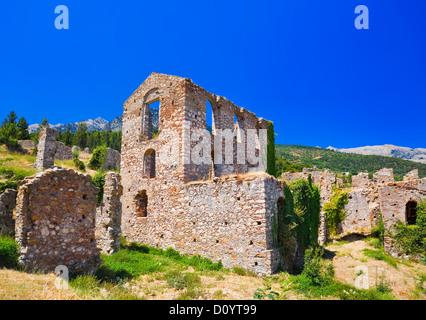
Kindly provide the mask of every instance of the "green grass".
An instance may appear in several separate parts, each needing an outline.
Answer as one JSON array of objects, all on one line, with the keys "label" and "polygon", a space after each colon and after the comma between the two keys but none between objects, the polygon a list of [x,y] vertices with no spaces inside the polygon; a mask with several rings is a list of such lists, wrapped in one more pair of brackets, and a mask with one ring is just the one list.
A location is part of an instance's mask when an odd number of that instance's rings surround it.
[{"label": "green grass", "polygon": [[400,262],[399,260],[391,256],[386,254],[382,251],[378,250],[367,249],[363,249],[362,251],[365,256],[373,259],[386,262],[388,264],[396,269],[398,269],[398,265]]},{"label": "green grass", "polygon": [[140,297],[133,294],[123,287],[124,283],[143,275],[150,274],[163,273],[169,287],[173,287],[177,290],[186,290],[178,296],[178,299],[195,299],[202,294],[200,277],[195,273],[182,273],[190,266],[199,271],[218,271],[223,269],[221,262],[213,263],[211,260],[197,256],[182,255],[171,248],[164,250],[134,243],[129,244],[123,244],[121,249],[117,252],[111,255],[101,255],[102,263],[96,275],[82,275],[70,280],[70,284],[74,289],[82,295],[89,297],[97,297],[102,296],[102,292],[108,292],[108,298],[114,297],[114,299],[135,299]]}]

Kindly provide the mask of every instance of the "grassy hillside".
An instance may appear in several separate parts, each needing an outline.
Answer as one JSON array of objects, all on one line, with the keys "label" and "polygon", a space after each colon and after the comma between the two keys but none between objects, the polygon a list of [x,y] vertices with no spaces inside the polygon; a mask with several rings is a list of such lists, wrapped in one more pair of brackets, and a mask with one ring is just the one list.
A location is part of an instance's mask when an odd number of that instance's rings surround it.
[{"label": "grassy hillside", "polygon": [[374,172],[383,168],[393,168],[395,176],[402,176],[414,169],[418,169],[420,178],[426,177],[426,164],[418,163],[398,158],[373,155],[367,155],[351,154],[315,147],[296,145],[276,145],[276,153],[278,157],[283,157],[290,161],[310,166],[316,166],[320,169],[328,169],[337,173],[350,172],[354,173],[363,171]]}]

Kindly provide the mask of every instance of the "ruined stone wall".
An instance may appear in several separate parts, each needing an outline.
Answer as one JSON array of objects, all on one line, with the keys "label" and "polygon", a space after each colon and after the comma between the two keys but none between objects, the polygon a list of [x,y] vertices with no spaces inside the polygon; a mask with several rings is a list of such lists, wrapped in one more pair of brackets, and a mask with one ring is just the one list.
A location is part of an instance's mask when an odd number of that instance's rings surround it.
[{"label": "ruined stone wall", "polygon": [[65,265],[69,270],[70,274],[78,273],[95,272],[100,263],[99,252],[96,246],[95,233],[95,219],[98,188],[94,187],[90,176],[70,169],[66,170],[60,169],[50,169],[43,172],[27,178],[23,182],[18,191],[17,202],[15,213],[15,238],[20,247],[20,262],[30,270],[46,272],[53,272],[58,265]]},{"label": "ruined stone wall", "polygon": [[338,229],[341,237],[349,234],[360,234],[364,233],[368,234],[371,230],[379,221],[379,213],[380,209],[377,189],[363,188],[352,188],[348,195],[348,202],[345,207],[346,213],[345,219],[339,224]]},{"label": "ruined stone wall", "polygon": [[73,158],[73,152],[71,148],[67,146],[63,143],[59,141],[56,141],[55,148],[56,146],[55,159],[62,160],[72,160]]},{"label": "ruined stone wall", "polygon": [[[218,150],[213,150],[212,154],[202,154],[205,161],[197,164],[191,156],[192,148],[208,143],[214,146],[215,133],[221,129],[230,129],[233,148],[238,142],[243,148],[247,148],[247,141],[243,138],[234,140],[234,127],[260,129],[267,129],[268,125],[267,121],[221,97],[210,93],[195,84],[189,79],[168,75],[152,73],[124,104],[121,167],[123,190],[122,200],[123,208],[122,228],[125,235],[135,241],[166,247],[171,246],[180,251],[206,256],[216,260],[222,260],[229,266],[240,263],[245,267],[256,270],[260,273],[269,271],[277,264],[276,251],[270,248],[268,231],[270,227],[268,218],[270,206],[277,205],[264,200],[261,204],[255,201],[266,196],[259,186],[260,194],[254,194],[237,196],[238,190],[241,186],[235,183],[218,183],[218,178],[237,173],[242,174],[252,171],[259,171],[258,167],[247,164],[246,158],[241,165],[236,164],[237,157],[236,148],[231,149],[231,164],[213,163]],[[258,226],[260,234],[253,238],[254,243],[262,238],[263,246],[254,245],[250,247],[249,234],[241,234],[241,229],[248,230],[252,225],[251,212],[263,215],[265,221]],[[160,101],[159,114],[159,134],[156,138],[152,136],[152,127],[149,105],[156,101]],[[212,116],[212,130],[213,136],[199,141],[191,141],[191,134],[206,129],[206,120],[207,116]],[[242,198],[241,203],[248,203],[242,212],[242,206],[232,207],[229,201],[221,202],[217,199],[227,198],[226,192],[231,196]],[[231,232],[230,239],[216,238],[218,229]],[[222,227],[226,222],[218,220],[220,216],[230,217],[233,227]],[[206,114],[207,100],[212,106],[212,115]],[[254,259],[250,252],[261,255]],[[240,229],[234,221],[238,216]],[[225,140],[217,143],[225,147]],[[234,113],[239,120],[234,124]],[[190,200],[189,193],[194,197],[194,201]],[[199,202],[201,207],[192,207]],[[226,250],[222,247],[224,243],[228,246]]]},{"label": "ruined stone wall", "polygon": [[6,189],[0,196],[0,234],[13,236],[15,232],[15,223],[13,219],[13,211],[15,207],[16,203],[16,198],[17,194],[16,190],[10,189]]},{"label": "ruined stone wall", "polygon": [[59,133],[57,130],[49,128],[48,126],[42,126],[40,130],[39,136],[39,140],[37,148],[37,156],[35,166],[38,170],[45,170],[51,168],[53,168],[54,164],[54,159],[56,151],[56,140]]},{"label": "ruined stone wall", "polygon": [[121,204],[120,199],[123,192],[120,175],[117,173],[110,172],[105,175],[105,180],[103,200],[101,205],[97,208],[96,215],[96,239],[97,245],[103,254],[111,254],[117,251],[120,247],[121,225]]},{"label": "ruined stone wall", "polygon": [[193,254],[198,254],[216,261],[221,260],[225,267],[241,266],[260,274],[269,274],[278,267],[279,259],[278,250],[273,246],[271,230],[273,214],[277,212],[276,204],[279,197],[283,195],[281,183],[273,178],[253,176],[243,179],[239,177],[232,177],[207,181],[193,182],[185,185],[157,184],[146,183],[143,187],[147,196],[147,205],[146,216],[138,214],[137,210],[130,215],[123,215],[128,227],[124,235],[131,241],[135,241],[163,248],[172,247],[178,251]]},{"label": "ruined stone wall", "polygon": [[391,229],[396,224],[398,220],[404,223],[407,223],[406,216],[406,206],[409,201],[415,201],[417,203],[426,197],[426,178],[423,179],[390,183],[384,186],[379,187],[380,207],[382,213],[384,224],[387,229]]}]

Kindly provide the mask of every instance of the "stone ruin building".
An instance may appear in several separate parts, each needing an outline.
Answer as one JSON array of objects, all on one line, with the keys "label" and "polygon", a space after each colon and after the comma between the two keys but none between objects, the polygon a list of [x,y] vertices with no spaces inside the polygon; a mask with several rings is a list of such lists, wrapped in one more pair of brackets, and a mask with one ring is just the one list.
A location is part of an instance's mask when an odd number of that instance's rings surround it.
[{"label": "stone ruin building", "polygon": [[[179,252],[203,256],[215,261],[221,260],[225,267],[240,266],[261,275],[271,274],[281,265],[287,265],[274,243],[272,232],[273,220],[278,212],[277,204],[284,199],[283,183],[311,177],[313,183],[319,186],[321,193],[321,205],[330,201],[334,186],[342,186],[344,182],[331,172],[306,169],[299,173],[284,173],[280,180],[268,175],[261,163],[261,156],[256,164],[244,153],[242,159],[239,150],[255,149],[257,155],[261,154],[262,141],[259,137],[250,145],[246,129],[268,129],[268,121],[220,96],[215,95],[192,83],[190,79],[156,73],[152,73],[124,104],[121,157],[113,152],[107,169],[114,170],[120,165],[120,174],[112,172],[106,175],[102,203],[97,207],[98,190],[93,184],[90,176],[73,170],[52,169],[56,155],[69,153],[56,141],[57,131],[46,127],[41,129],[36,163],[39,170],[46,170],[24,180],[18,191],[8,190],[0,196],[0,232],[14,234],[20,248],[20,262],[30,270],[52,271],[59,265],[66,265],[72,273],[94,272],[100,264],[100,253],[111,254],[119,248],[121,234],[129,240],[162,248],[172,247]],[[415,223],[417,202],[426,197],[426,178],[419,179],[417,170],[408,173],[402,181],[394,181],[392,169],[382,169],[374,174],[372,181],[366,172],[353,177],[346,207],[346,217],[339,227],[339,235],[368,234],[377,223],[381,211],[386,228],[390,229],[399,221],[409,224]],[[208,161],[200,164],[194,160],[190,151],[202,143],[213,146],[210,154],[202,154]],[[192,134],[198,130],[206,130],[208,117],[212,118],[211,136],[208,141],[192,141]],[[217,133],[223,130],[233,131],[232,141],[231,162],[223,161],[230,155],[220,153],[230,145]],[[322,210],[318,242],[322,245],[327,241],[326,215]],[[151,104],[160,102],[154,121]],[[207,112],[207,104],[211,105],[211,113]]]},{"label": "stone ruin building", "polygon": [[90,176],[74,171],[54,168],[27,178],[23,182],[18,191],[14,216],[15,222],[15,238],[20,247],[20,263],[29,270],[45,272],[53,272],[58,265],[65,265],[68,269],[70,274],[83,273],[91,273],[96,271],[101,261],[95,238],[95,224],[97,195],[99,190],[93,184]]},{"label": "stone ruin building", "polygon": [[54,167],[54,159],[63,160],[73,160],[73,154],[72,150],[63,143],[56,140],[59,133],[56,129],[50,128],[47,126],[43,126],[40,128],[39,141],[37,148],[37,157],[35,167],[40,170],[44,170],[49,169]]},{"label": "stone ruin building", "polygon": [[[122,206],[122,231],[129,241],[134,241],[162,248],[172,247],[177,251],[190,254],[198,254],[216,261],[221,260],[225,267],[240,266],[262,275],[271,273],[277,268],[280,260],[278,249],[274,246],[271,232],[273,215],[277,212],[277,200],[283,196],[282,182],[266,174],[259,163],[254,164],[246,157],[242,163],[235,161],[238,157],[238,147],[248,148],[245,129],[268,129],[268,121],[243,108],[238,107],[224,97],[215,95],[194,84],[190,79],[156,73],[152,73],[124,104],[122,136],[121,173],[123,187]],[[233,162],[217,161],[218,150],[224,142],[215,143],[211,155],[206,155],[210,163],[196,164],[189,155],[189,151],[194,145],[186,133],[206,129],[207,117],[212,117],[212,145],[219,130],[228,129],[239,133],[233,143]],[[150,104],[160,101],[159,112],[159,136],[153,137]],[[211,106],[212,114],[207,114],[207,101]],[[179,157],[172,157],[173,150]]]},{"label": "stone ruin building", "polygon": [[97,246],[103,254],[111,254],[117,251],[120,247],[121,225],[121,203],[120,199],[123,192],[123,188],[121,184],[121,179],[118,173],[111,172],[106,174],[105,179],[104,191],[102,204],[97,208],[96,215],[96,236]]},{"label": "stone ruin building", "polygon": [[[346,213],[346,217],[338,227],[339,237],[343,237],[351,235],[368,235],[371,231],[373,227],[379,223],[381,213],[385,228],[391,232],[398,221],[409,225],[415,223],[417,215],[416,211],[417,203],[426,197],[426,178],[419,179],[418,170],[416,169],[408,173],[404,176],[403,181],[394,181],[393,169],[384,168],[378,171],[373,174],[373,179],[370,179],[368,173],[362,172],[352,177],[352,186],[349,190],[348,197],[348,202],[345,207]],[[295,179],[308,179],[309,174],[311,174],[312,182],[318,185],[321,191],[322,203],[329,201],[331,197],[331,192],[333,185],[341,186],[341,183],[334,173],[314,171],[306,169],[301,173],[283,173],[282,178],[289,183]],[[325,243],[327,235],[324,231],[320,240]],[[392,251],[389,245],[387,251]]]}]

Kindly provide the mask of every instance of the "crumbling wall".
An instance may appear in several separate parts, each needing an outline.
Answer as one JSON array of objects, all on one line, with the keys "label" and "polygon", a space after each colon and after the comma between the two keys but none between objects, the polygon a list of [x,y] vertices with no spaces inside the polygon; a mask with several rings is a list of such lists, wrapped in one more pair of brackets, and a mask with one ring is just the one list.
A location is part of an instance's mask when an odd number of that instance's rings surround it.
[{"label": "crumbling wall", "polygon": [[273,178],[254,176],[243,178],[235,176],[214,181],[206,181],[194,182],[184,185],[175,185],[165,184],[161,186],[146,184],[141,188],[146,192],[147,210],[143,215],[134,206],[132,214],[123,216],[123,221],[127,222],[126,236],[129,241],[134,241],[164,248],[172,247],[181,252],[192,254],[198,254],[216,261],[221,260],[225,267],[241,266],[262,275],[269,274],[277,268],[279,263],[279,255],[278,250],[274,245],[272,237],[272,217],[277,211],[277,200],[283,194],[280,182]]},{"label": "crumbling wall", "polygon": [[379,187],[380,207],[382,213],[384,224],[387,229],[391,229],[396,224],[398,220],[404,223],[407,223],[406,214],[406,206],[409,201],[419,202],[426,197],[426,178],[422,178],[424,179],[398,182],[395,182]]},{"label": "crumbling wall", "polygon": [[15,238],[20,247],[20,262],[30,270],[46,272],[53,272],[58,265],[65,265],[69,270],[70,274],[79,273],[90,273],[95,272],[100,263],[100,258],[95,239],[95,219],[98,188],[94,187],[90,176],[73,170],[53,169],[48,170],[25,179],[18,190],[17,203],[15,213]]},{"label": "crumbling wall", "polygon": [[[224,97],[217,96],[196,85],[189,79],[157,73],[152,73],[124,104],[121,164],[120,172],[124,189],[122,198],[123,208],[122,228],[124,234],[132,240],[162,247],[172,246],[179,251],[206,256],[215,260],[221,260],[228,266],[238,264],[260,273],[270,273],[278,261],[277,252],[269,244],[270,221],[266,218],[272,205],[269,201],[261,200],[265,193],[259,189],[260,194],[238,195],[241,187],[237,182],[219,183],[220,178],[235,174],[244,174],[248,172],[261,171],[261,163],[255,164],[249,163],[245,153],[247,149],[246,129],[267,129],[269,123],[248,110],[236,106]],[[225,163],[225,155],[219,149],[225,150],[226,140],[214,141],[222,129],[229,129],[232,148],[230,152],[230,163]],[[159,136],[152,136],[152,122],[149,105],[160,100],[159,113]],[[209,146],[209,142],[213,146],[212,152],[198,152],[203,162],[197,163],[191,153],[202,144]],[[212,116],[212,136],[202,137],[199,141],[194,138],[195,133],[206,132],[206,118]],[[252,221],[252,215],[263,215],[265,220],[258,225]],[[244,149],[242,162],[238,163],[237,146]],[[228,196],[242,199],[232,208],[230,200],[226,200]],[[216,238],[218,230],[220,234],[230,231],[228,238]],[[212,105],[212,114],[206,113],[207,101]],[[253,239],[254,244],[250,246],[250,235],[259,232]],[[227,216],[231,220],[226,225],[222,217]],[[189,193],[193,195],[194,201],[190,200]],[[234,124],[234,114],[238,120]],[[193,207],[194,203],[199,203],[198,207]],[[260,149],[256,141],[258,154]],[[253,257],[254,252],[260,256]],[[248,231],[242,235],[242,230]]]},{"label": "crumbling wall", "polygon": [[63,143],[59,141],[56,141],[55,148],[56,146],[55,159],[62,160],[72,160],[73,158],[73,152],[71,148],[67,146]]},{"label": "crumbling wall", "polygon": [[6,189],[0,196],[0,234],[13,236],[15,232],[15,223],[13,219],[13,211],[16,205],[16,201],[17,191],[13,189]]},{"label": "crumbling wall", "polygon": [[39,140],[37,148],[37,156],[35,166],[38,170],[45,170],[51,168],[53,168],[54,164],[54,159],[56,151],[56,140],[59,133],[58,131],[47,126],[42,126],[40,130],[39,136]]},{"label": "crumbling wall", "polygon": [[385,184],[389,183],[394,182],[394,177],[393,170],[392,168],[388,169],[389,168],[384,168],[378,171],[373,174],[373,180],[375,184]]},{"label": "crumbling wall", "polygon": [[105,180],[103,200],[101,205],[97,208],[96,217],[96,239],[97,245],[103,254],[111,254],[117,251],[120,247],[121,225],[121,204],[120,199],[123,192],[120,175],[117,173],[110,172],[105,175]]}]

